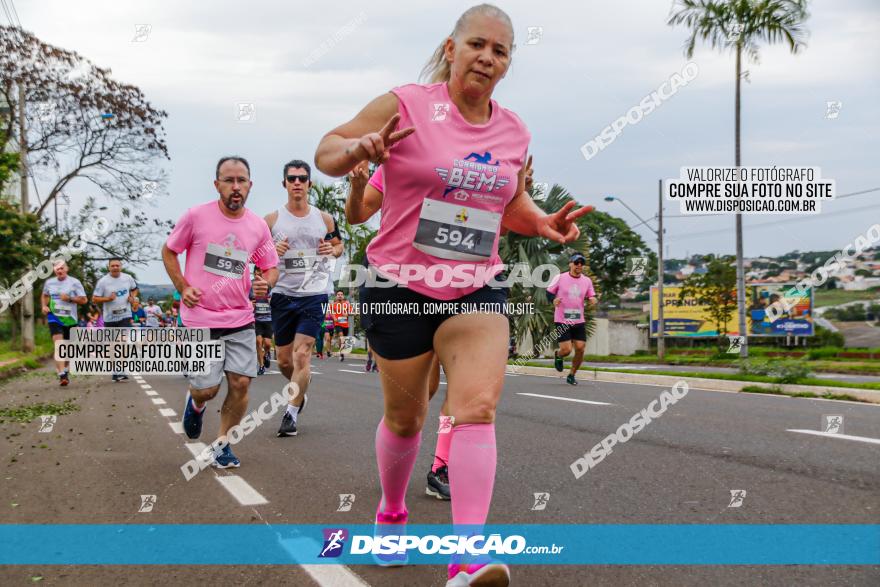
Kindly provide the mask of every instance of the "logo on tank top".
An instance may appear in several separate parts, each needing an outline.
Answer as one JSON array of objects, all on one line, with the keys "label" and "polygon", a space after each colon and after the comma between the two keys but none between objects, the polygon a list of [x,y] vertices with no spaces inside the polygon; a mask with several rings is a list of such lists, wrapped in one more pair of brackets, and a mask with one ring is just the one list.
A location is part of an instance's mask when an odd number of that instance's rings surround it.
[{"label": "logo on tank top", "polygon": [[432,121],[445,121],[450,110],[450,103],[433,103],[432,106]]},{"label": "logo on tank top", "polygon": [[[493,192],[500,190],[510,183],[510,177],[499,175],[500,165],[497,159],[492,163],[492,153],[487,151],[483,155],[473,152],[462,159],[454,159],[452,168],[434,167],[440,179],[446,184],[443,194],[444,200],[449,193],[455,190],[454,198],[461,201],[471,197],[478,200],[501,201],[501,196],[489,195]],[[481,194],[472,192],[486,192]],[[469,194],[466,190],[471,190]]]}]

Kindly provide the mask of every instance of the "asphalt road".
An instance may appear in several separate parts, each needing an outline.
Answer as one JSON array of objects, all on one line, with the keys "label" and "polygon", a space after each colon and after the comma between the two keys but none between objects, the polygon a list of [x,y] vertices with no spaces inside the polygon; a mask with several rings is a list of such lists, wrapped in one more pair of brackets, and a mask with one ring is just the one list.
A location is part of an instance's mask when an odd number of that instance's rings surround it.
[{"label": "asphalt road", "polygon": [[[687,396],[580,479],[575,479],[568,465],[661,394],[663,387],[596,382],[570,387],[559,377],[508,376],[497,419],[498,471],[489,523],[565,524],[756,523],[880,523],[880,473],[877,443],[788,431],[792,429],[819,430],[823,414],[843,414],[846,435],[880,440],[880,406],[845,402],[691,390]],[[363,372],[363,360],[313,361],[314,377],[297,438],[276,438],[277,418],[258,428],[235,447],[243,466],[230,472],[207,470],[186,482],[179,467],[192,456],[185,437],[174,424],[179,421],[185,394],[184,378],[152,376],[113,385],[108,378],[75,377],[69,388],[58,388],[51,376],[38,374],[0,386],[0,407],[75,398],[81,411],[59,417],[51,434],[38,432],[39,422],[0,424],[3,437],[2,523],[370,524],[380,495],[372,441],[382,407],[378,376]],[[0,568],[0,585],[47,584],[102,584],[145,585],[208,582],[223,585],[293,584],[298,585],[445,585],[445,568],[429,566],[388,569],[367,566],[310,568],[291,566],[133,566],[129,567],[13,566]],[[513,585],[740,585],[744,584],[873,585],[880,583],[880,568],[851,566],[599,566],[513,567]],[[440,401],[435,400],[407,498],[411,523],[449,523],[449,504],[424,496],[424,480],[431,461]],[[253,409],[285,384],[275,371],[253,382],[249,408]],[[210,442],[217,431],[219,402],[215,399],[206,416],[202,441]],[[742,508],[728,508],[731,489],[748,491]],[[350,512],[337,512],[339,493],[357,496]],[[544,511],[532,511],[534,492],[551,493]],[[152,512],[138,513],[143,493],[158,496]]]}]

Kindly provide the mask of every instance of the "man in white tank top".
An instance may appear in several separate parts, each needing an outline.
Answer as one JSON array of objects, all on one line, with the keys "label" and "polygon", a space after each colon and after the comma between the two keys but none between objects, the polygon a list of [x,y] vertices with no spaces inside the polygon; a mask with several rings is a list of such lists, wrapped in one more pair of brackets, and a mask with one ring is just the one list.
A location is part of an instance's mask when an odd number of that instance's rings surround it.
[{"label": "man in white tank top", "polygon": [[300,393],[290,399],[278,433],[280,437],[297,435],[297,419],[306,402],[306,391],[309,383],[311,350],[323,324],[329,294],[333,291],[332,274],[336,259],[343,254],[343,247],[334,219],[327,213],[309,205],[308,196],[311,185],[309,164],[300,160],[292,160],[284,166],[282,184],[289,196],[286,205],[264,217],[274,238],[280,261],[279,266],[280,276],[272,292],[270,303],[279,369],[286,378],[298,385]]}]

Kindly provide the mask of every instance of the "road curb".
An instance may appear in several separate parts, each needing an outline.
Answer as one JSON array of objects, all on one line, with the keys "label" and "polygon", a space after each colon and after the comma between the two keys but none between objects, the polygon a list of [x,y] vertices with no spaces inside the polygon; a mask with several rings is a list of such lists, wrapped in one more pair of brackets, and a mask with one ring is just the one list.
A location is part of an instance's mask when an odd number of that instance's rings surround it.
[{"label": "road curb", "polygon": [[[834,394],[846,394],[871,403],[880,404],[880,391],[863,389],[826,386],[813,386],[789,384],[777,384],[758,382],[660,375],[623,373],[583,369],[576,373],[576,378],[580,380],[643,384],[664,385],[671,386],[680,381],[685,381],[689,386],[709,391],[738,392],[745,386],[753,386],[768,389],[779,388],[786,393],[813,393],[819,396],[827,393]],[[552,375],[563,376],[552,368],[507,365],[507,373],[548,376]]]}]

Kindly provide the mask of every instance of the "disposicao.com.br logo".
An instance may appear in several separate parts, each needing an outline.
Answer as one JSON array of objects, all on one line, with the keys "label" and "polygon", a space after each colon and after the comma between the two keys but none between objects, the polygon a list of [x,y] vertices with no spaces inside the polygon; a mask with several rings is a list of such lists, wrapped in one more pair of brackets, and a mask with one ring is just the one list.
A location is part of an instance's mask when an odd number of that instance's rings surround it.
[{"label": "disposicao.com.br logo", "polygon": [[[528,546],[524,536],[515,534],[504,537],[500,534],[495,533],[487,535],[480,534],[466,535],[415,535],[411,534],[399,535],[388,534],[380,536],[353,534],[350,537],[349,555],[378,555],[405,554],[411,551],[423,555],[482,555],[505,556],[524,554],[560,554],[565,546]],[[323,531],[324,541],[318,558],[338,557],[343,553],[346,540],[349,536],[346,530],[341,528],[328,528]]]}]

